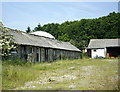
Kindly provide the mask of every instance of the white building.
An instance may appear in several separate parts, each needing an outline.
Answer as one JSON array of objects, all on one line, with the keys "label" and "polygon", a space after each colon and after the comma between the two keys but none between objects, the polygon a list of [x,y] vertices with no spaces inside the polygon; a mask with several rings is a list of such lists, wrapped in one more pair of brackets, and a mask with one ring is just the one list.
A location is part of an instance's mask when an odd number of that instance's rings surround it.
[{"label": "white building", "polygon": [[92,58],[103,57],[103,58],[106,57],[116,57],[120,56],[120,39],[91,39],[88,46],[87,50],[88,56]]}]

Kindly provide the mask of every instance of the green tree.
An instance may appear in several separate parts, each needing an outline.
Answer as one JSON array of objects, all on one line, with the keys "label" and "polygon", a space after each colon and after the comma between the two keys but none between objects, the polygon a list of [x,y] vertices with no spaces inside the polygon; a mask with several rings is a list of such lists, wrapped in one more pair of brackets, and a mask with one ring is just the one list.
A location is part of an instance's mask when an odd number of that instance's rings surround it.
[{"label": "green tree", "polygon": [[65,34],[61,36],[58,36],[58,40],[65,41],[66,42],[70,41],[68,34]]},{"label": "green tree", "polygon": [[33,32],[36,31],[43,31],[43,29],[40,23],[37,25],[38,26],[34,28]]},{"label": "green tree", "polygon": [[83,49],[87,47],[89,43],[90,39],[103,39],[110,38],[108,39],[115,38],[120,38],[120,13],[117,13],[114,12],[110,13],[106,16],[101,17],[93,19],[83,19],[76,21],[66,21],[61,24],[55,23],[49,23],[42,26],[42,30],[48,32],[53,35],[56,39],[63,41],[68,41],[72,43],[74,45],[80,49]]},{"label": "green tree", "polygon": [[28,25],[26,32],[29,33],[31,32],[31,30],[29,26]]}]

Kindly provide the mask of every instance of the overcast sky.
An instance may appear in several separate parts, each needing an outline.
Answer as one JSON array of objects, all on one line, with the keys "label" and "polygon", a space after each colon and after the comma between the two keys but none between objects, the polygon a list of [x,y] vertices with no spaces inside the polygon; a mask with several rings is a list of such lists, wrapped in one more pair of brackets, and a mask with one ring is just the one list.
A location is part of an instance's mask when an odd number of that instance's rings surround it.
[{"label": "overcast sky", "polygon": [[[2,2],[2,14],[0,14],[0,20],[2,20],[3,24],[7,27],[24,31],[26,30],[29,25],[31,28],[32,29],[40,23],[42,25],[49,23],[62,23],[66,21],[71,21],[83,19],[83,18],[88,19],[96,18],[108,15],[109,13],[115,11],[113,12],[118,12],[118,2]],[[1,2],[0,4],[1,6]]]}]

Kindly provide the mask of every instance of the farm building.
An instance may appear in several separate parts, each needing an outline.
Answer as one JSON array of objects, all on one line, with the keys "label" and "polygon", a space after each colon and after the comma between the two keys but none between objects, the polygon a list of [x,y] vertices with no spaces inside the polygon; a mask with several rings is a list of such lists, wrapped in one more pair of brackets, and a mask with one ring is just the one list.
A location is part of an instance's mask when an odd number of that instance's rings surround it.
[{"label": "farm building", "polygon": [[120,56],[120,39],[91,39],[88,46],[87,50],[88,56],[92,58],[103,57],[116,57]]},{"label": "farm building", "polygon": [[11,29],[7,29],[10,31],[8,31],[9,33],[13,38],[14,43],[18,44],[17,45],[17,49],[16,50],[12,50],[11,52],[11,56],[7,57],[10,58],[14,58],[15,60],[15,58],[23,60],[21,61],[37,62],[44,62],[46,61],[51,62],[55,60],[66,59],[72,59],[79,58],[80,56],[80,52],[81,54],[80,50],[68,42],[64,42],[56,40],[52,35],[46,32],[40,31],[41,32],[36,32],[29,34],[24,32]]}]

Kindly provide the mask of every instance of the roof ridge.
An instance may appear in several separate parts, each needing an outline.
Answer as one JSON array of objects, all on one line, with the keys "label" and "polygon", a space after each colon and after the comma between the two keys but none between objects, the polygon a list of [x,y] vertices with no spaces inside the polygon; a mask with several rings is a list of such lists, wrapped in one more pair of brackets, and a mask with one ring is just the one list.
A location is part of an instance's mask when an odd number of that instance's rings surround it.
[{"label": "roof ridge", "polygon": [[120,46],[119,41],[120,41],[119,38],[115,38],[117,39],[91,39],[89,43],[88,48],[102,48],[109,47],[114,46],[112,47],[116,46]]}]

